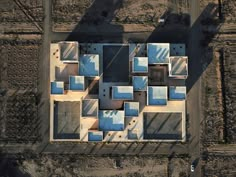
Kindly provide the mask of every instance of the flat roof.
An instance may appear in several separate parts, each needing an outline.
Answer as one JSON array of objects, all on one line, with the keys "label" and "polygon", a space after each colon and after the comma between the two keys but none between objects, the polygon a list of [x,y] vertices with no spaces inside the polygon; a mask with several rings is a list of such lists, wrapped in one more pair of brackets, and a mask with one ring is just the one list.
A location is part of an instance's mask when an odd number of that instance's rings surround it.
[{"label": "flat roof", "polygon": [[70,83],[69,82],[69,75],[74,76],[78,75],[78,63],[65,63],[54,61],[55,63],[54,68],[50,68],[53,70],[54,70],[55,75],[55,79],[54,80],[58,81],[62,81],[66,84]]},{"label": "flat roof", "polygon": [[79,75],[88,77],[92,77],[99,76],[99,55],[97,54],[82,54],[84,55],[80,55],[79,64]]},{"label": "flat roof", "polygon": [[169,63],[170,49],[169,43],[148,43],[147,45],[147,49],[148,63],[151,64],[167,64]]},{"label": "flat roof", "polygon": [[134,76],[132,77],[133,79],[132,78],[133,83],[134,91],[145,91],[147,90],[148,82],[148,76]]},{"label": "flat roof", "polygon": [[64,82],[58,81],[53,81],[55,82],[51,82],[51,94],[64,94]]},{"label": "flat roof", "polygon": [[[103,45],[103,59],[102,57],[103,63],[102,61],[103,67],[103,81],[106,82],[129,82],[129,45],[125,44],[111,44],[107,45]],[[122,67],[122,71],[121,73],[121,69]]]},{"label": "flat roof", "polygon": [[159,139],[178,140],[182,139],[182,113],[180,112],[155,112],[149,113],[145,112],[144,115],[144,139]]},{"label": "flat roof", "polygon": [[146,57],[135,57],[134,56],[132,66],[134,74],[135,73],[147,73],[148,71],[148,58]]},{"label": "flat roof", "polygon": [[55,101],[54,104],[54,139],[79,139],[80,137],[80,102],[78,101]]},{"label": "flat roof", "polygon": [[133,98],[133,86],[112,86],[112,99],[117,100],[132,100]]},{"label": "flat roof", "polygon": [[85,117],[97,117],[98,115],[98,100],[96,99],[86,99],[82,100],[82,116]]},{"label": "flat roof", "polygon": [[99,113],[99,130],[104,131],[120,131],[124,130],[124,111],[112,110],[100,110]]},{"label": "flat roof", "polygon": [[89,131],[88,134],[88,141],[102,141],[103,139],[103,131]]},{"label": "flat roof", "polygon": [[125,116],[127,116],[134,117],[139,115],[139,102],[124,102],[124,106]]},{"label": "flat roof", "polygon": [[167,103],[167,86],[148,86],[147,103],[149,105],[166,105]]},{"label": "flat roof", "polygon": [[186,48],[185,44],[177,43],[179,44],[175,43],[177,44],[171,43],[170,46],[170,56],[186,56]]},{"label": "flat roof", "polygon": [[85,88],[85,81],[84,76],[69,76],[69,90],[76,90],[83,91]]},{"label": "flat roof", "polygon": [[170,86],[169,89],[169,98],[172,100],[182,100],[186,99],[186,87],[184,86]]},{"label": "flat roof", "polygon": [[79,45],[78,42],[74,42],[73,40],[73,42],[63,41],[64,42],[59,42],[60,50],[60,60],[64,62],[78,62]]},{"label": "flat roof", "polygon": [[188,57],[184,57],[186,56],[182,57],[170,57],[170,67],[169,72],[170,70],[170,76],[187,76],[188,74]]}]

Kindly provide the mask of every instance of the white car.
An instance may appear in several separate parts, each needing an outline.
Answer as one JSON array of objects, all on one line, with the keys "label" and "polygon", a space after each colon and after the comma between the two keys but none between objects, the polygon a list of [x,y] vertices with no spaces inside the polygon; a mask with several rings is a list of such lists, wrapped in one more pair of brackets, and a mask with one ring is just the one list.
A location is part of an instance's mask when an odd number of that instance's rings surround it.
[{"label": "white car", "polygon": [[157,21],[160,23],[164,23],[165,21],[166,20],[162,18]]},{"label": "white car", "polygon": [[194,168],[195,168],[193,164],[191,166],[191,172],[194,172]]}]

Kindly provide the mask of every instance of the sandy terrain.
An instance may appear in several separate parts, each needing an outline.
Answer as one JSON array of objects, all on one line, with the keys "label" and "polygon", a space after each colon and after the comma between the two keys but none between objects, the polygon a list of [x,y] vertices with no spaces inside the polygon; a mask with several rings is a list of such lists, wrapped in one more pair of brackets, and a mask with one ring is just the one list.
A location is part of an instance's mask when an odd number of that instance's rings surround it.
[{"label": "sandy terrain", "polygon": [[[84,29],[88,29],[92,27],[101,28],[103,32],[115,30],[119,32],[127,31],[152,31],[154,27],[158,25],[158,20],[161,18],[165,18],[169,17],[168,21],[179,23],[179,18],[184,23],[188,20],[183,14],[187,12],[189,8],[189,4],[184,1],[179,5],[178,3],[174,2],[170,0],[161,0],[157,1],[153,0],[149,1],[139,0],[123,0],[119,1],[109,0],[101,0],[103,1],[95,0],[84,0],[80,1],[62,0],[54,0],[52,4],[52,31],[87,31]],[[170,17],[170,11],[174,12],[176,16]],[[178,4],[178,9],[171,8],[176,6],[176,4]],[[168,9],[167,7],[171,7]]]},{"label": "sandy terrain", "polygon": [[[170,176],[173,177],[187,177],[189,173],[188,158],[173,158],[170,160],[164,157],[98,157],[83,157],[75,155],[48,155],[32,156],[28,155],[25,159],[19,159],[14,162],[16,167],[17,167],[14,171],[18,170],[23,173],[33,176],[41,177],[48,176],[64,176],[68,177],[72,176],[85,177],[116,177],[120,176],[129,177],[157,177],[155,176],[162,177]],[[1,161],[1,165],[4,166],[4,161]],[[14,163],[12,161],[8,164]],[[9,172],[5,172],[6,175]],[[0,175],[2,175],[1,171]]]},{"label": "sandy terrain", "polygon": [[11,33],[16,33],[16,32],[20,33],[29,32],[29,33],[36,32],[42,32],[43,12],[43,5],[41,0],[33,0],[35,1],[28,0],[24,0],[24,1],[20,0],[10,1],[6,0],[2,0],[1,2],[0,0],[0,32]]},{"label": "sandy terrain", "polygon": [[204,74],[204,80],[205,98],[203,98],[205,103],[204,106],[205,113],[204,130],[204,134],[203,138],[205,143],[217,143],[223,141],[224,137],[223,136],[224,127],[223,113],[222,90],[221,83],[220,62],[220,56],[219,52],[215,52],[214,54],[212,50],[210,50],[205,52],[205,57],[212,58],[212,62],[208,65],[206,70]]},{"label": "sandy terrain", "polygon": [[[235,117],[234,109],[235,107],[235,100],[234,96],[236,91],[234,81],[234,75],[236,64],[233,59],[235,55],[236,48],[235,43],[236,38],[235,34],[230,34],[236,30],[236,26],[232,24],[234,20],[229,17],[233,15],[233,9],[236,9],[235,3],[230,1],[223,1],[223,13],[225,18],[221,21],[216,21],[212,24],[208,24],[202,23],[205,36],[205,41],[210,42],[207,49],[206,47],[205,57],[208,61],[211,60],[209,65],[202,64],[206,69],[204,74],[205,96],[204,100],[205,104],[205,113],[206,117],[204,125],[205,127],[204,135],[205,142],[214,143],[222,142],[233,143],[235,142]],[[213,17],[206,16],[207,19],[212,18],[210,19],[217,20]]]},{"label": "sandy terrain", "polygon": [[36,38],[33,40],[24,39],[18,40],[10,39],[10,37],[7,39],[0,40],[1,45],[0,49],[1,53],[0,60],[0,96],[1,104],[1,130],[0,139],[4,142],[16,142],[20,143],[24,142],[34,142],[40,139],[40,135],[38,134],[39,124],[37,117],[38,108],[37,107],[38,101],[37,97],[38,77],[38,66],[40,45],[41,41]]},{"label": "sandy terrain", "polygon": [[227,155],[223,153],[219,154],[209,154],[204,161],[203,166],[203,171],[205,176],[213,177],[214,176],[221,176],[234,177],[236,174],[236,170],[235,172],[236,166],[235,162],[236,158],[236,155]]}]

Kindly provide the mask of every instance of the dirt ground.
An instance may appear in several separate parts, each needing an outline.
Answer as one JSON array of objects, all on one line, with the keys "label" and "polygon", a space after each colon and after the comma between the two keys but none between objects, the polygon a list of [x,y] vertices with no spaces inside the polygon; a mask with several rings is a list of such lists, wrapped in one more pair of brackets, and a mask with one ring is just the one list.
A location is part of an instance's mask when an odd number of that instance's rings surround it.
[{"label": "dirt ground", "polygon": [[167,0],[162,0],[158,1],[152,0],[147,2],[142,0],[128,0],[114,1],[104,0],[102,1],[90,0],[74,1],[68,0],[53,0],[53,18],[54,22],[78,22],[82,20],[81,24],[85,23],[89,24],[98,23],[108,23],[112,22],[117,23],[142,23],[153,22],[158,19],[163,12],[163,10],[166,10],[166,6]]},{"label": "dirt ground", "polygon": [[220,154],[209,154],[204,161],[203,166],[202,164],[203,171],[205,176],[210,177],[222,176],[233,177],[236,175],[236,170],[235,172],[236,166],[235,162],[236,160],[236,155],[227,155],[224,153]]},{"label": "dirt ground", "polygon": [[[211,17],[205,17],[209,23],[202,21],[203,29],[206,39],[209,43],[206,48],[206,53],[205,57],[208,58],[209,65],[206,64],[206,69],[203,76],[203,85],[204,89],[203,96],[203,105],[205,113],[205,118],[202,124],[202,134],[201,138],[203,146],[202,151],[203,156],[202,171],[203,176],[225,176],[230,177],[236,175],[235,168],[235,148],[231,147],[230,144],[235,144],[235,124],[235,104],[236,106],[235,97],[236,92],[235,79],[236,63],[234,59],[236,55],[236,47],[235,43],[236,39],[236,35],[232,32],[236,30],[235,21],[236,2],[232,0],[227,1],[223,0],[222,3],[222,14],[223,16],[221,20],[217,20]],[[221,144],[216,153],[211,149]],[[209,151],[205,151],[204,147],[209,147]],[[230,154],[227,153],[226,149],[229,149]]]},{"label": "dirt ground", "polygon": [[204,74],[203,81],[204,89],[205,93],[205,97],[203,101],[204,103],[205,116],[204,127],[204,131],[203,142],[206,143],[216,143],[224,141],[224,135],[223,137],[224,130],[223,109],[223,103],[221,82],[220,63],[220,53],[215,51],[214,54],[211,48],[205,52],[205,57],[209,57],[213,59],[212,60],[210,64],[208,65],[206,70]]},{"label": "dirt ground", "polygon": [[[170,160],[164,157],[83,157],[72,155],[66,154],[68,155],[50,155],[32,156],[28,155],[28,157],[23,159],[20,158],[15,161],[7,162],[15,167],[14,171],[19,171],[23,174],[40,177],[49,176],[64,176],[68,177],[72,176],[85,177],[101,177],[99,176],[108,177],[142,177],[146,176],[151,177],[164,177],[168,176],[173,177],[187,177],[189,174],[188,158],[173,158]],[[1,160],[1,166],[4,166],[5,161]],[[5,175],[9,173],[8,171],[5,171]],[[0,172],[0,176],[4,174]]]},{"label": "dirt ground", "polygon": [[190,166],[187,158],[174,158],[170,160],[169,165],[169,175],[172,177],[188,176],[189,174],[189,172]]},{"label": "dirt ground", "polygon": [[236,37],[235,33],[233,34],[232,35],[232,31],[236,32],[236,24],[235,26],[236,20],[236,1],[230,0],[228,1],[224,1],[223,3],[224,5],[223,12],[225,15],[225,21],[224,26],[222,31],[224,32],[225,30],[225,34],[223,34],[219,37],[224,41],[223,59],[222,66],[223,64],[224,89],[225,93],[224,98],[225,119],[226,135],[226,141],[229,143],[236,143],[236,118],[235,120],[236,115],[235,111],[236,105],[236,98],[235,100],[236,90],[235,78],[236,64],[235,60],[236,52]]},{"label": "dirt ground", "polygon": [[[181,4],[171,0],[152,0],[148,1],[140,0],[122,0],[118,1],[110,0],[84,0],[80,1],[64,0],[54,0],[52,4],[52,19],[53,23],[52,28],[53,31],[83,31],[87,29],[92,26],[96,26],[96,28],[101,28],[105,31],[110,30],[106,28],[112,29],[116,26],[115,30],[119,29],[119,33],[126,30],[131,31],[140,31],[144,30],[149,31],[154,29],[150,27],[154,27],[158,25],[158,21],[161,17],[165,19],[168,17],[167,23],[179,23],[182,18],[181,23],[188,23],[188,18],[183,14],[188,11],[189,7],[188,3],[183,0]],[[180,4],[177,9],[173,9],[170,7],[176,7],[176,4]],[[170,16],[170,11],[174,12],[175,16]]]},{"label": "dirt ground", "polygon": [[19,32],[17,33],[30,32],[42,32],[43,12],[43,7],[42,0],[36,0],[32,1],[30,0],[26,0],[22,1],[22,0],[11,1],[5,0],[1,0],[0,3],[0,32],[9,33],[14,33]]},{"label": "dirt ground", "polygon": [[[234,81],[234,73],[236,68],[236,64],[233,58],[235,57],[236,45],[235,46],[236,35],[231,33],[231,31],[236,31],[235,20],[229,17],[233,15],[233,9],[236,9],[236,5],[234,1],[222,1],[223,7],[222,13],[224,14],[223,20],[217,22],[213,16],[211,22],[215,21],[214,23],[208,24],[202,23],[203,29],[205,34],[206,40],[211,41],[206,48],[205,57],[208,61],[211,60],[209,65],[206,64],[206,70],[204,74],[203,81],[205,92],[203,100],[206,119],[204,124],[205,128],[203,129],[204,133],[204,141],[210,143],[235,143],[235,111],[233,111],[235,107],[235,95],[236,89]],[[218,30],[211,30],[217,28],[218,25]],[[209,20],[209,16],[205,18]],[[208,26],[208,28],[204,27]]]},{"label": "dirt ground", "polygon": [[[236,121],[235,117],[236,115],[235,111],[236,107],[236,85],[235,80],[236,74],[235,76],[236,66],[235,58],[236,54],[236,48],[235,41],[233,42],[229,42],[229,44],[224,54],[225,61],[224,65],[225,89],[225,107],[226,113],[225,111],[227,134],[227,139],[228,143],[236,143],[236,136],[235,138],[236,130]],[[232,38],[228,38],[228,40],[232,40]],[[235,38],[236,36],[233,36],[235,40]]]},{"label": "dirt ground", "polygon": [[20,143],[33,142],[37,141],[40,137],[38,129],[39,129],[39,122],[37,114],[38,110],[37,106],[38,102],[37,98],[38,76],[38,67],[40,47],[41,43],[39,39],[32,40],[24,39],[26,40],[13,39],[9,37],[8,39],[4,39],[0,40],[0,49],[1,53],[0,60],[0,98],[1,106],[0,113],[1,131],[0,136],[1,142],[15,142]]}]

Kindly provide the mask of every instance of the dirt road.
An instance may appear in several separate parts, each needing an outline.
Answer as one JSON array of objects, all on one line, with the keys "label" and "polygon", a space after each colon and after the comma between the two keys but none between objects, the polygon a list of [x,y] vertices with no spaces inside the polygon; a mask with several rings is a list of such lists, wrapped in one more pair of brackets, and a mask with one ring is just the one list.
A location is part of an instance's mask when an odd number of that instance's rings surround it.
[{"label": "dirt road", "polygon": [[198,0],[190,0],[190,12],[191,18],[190,16],[191,20],[191,25],[192,27],[198,18],[200,14],[200,1]]},{"label": "dirt road", "polygon": [[44,143],[48,143],[49,139],[49,55],[50,51],[51,35],[51,1],[45,0],[44,0],[43,5],[44,3],[44,25],[43,44],[40,61],[39,76],[40,80],[38,88],[39,88],[39,93],[41,97],[41,101],[39,105],[39,117],[41,120],[41,129],[42,141],[38,147],[40,150],[42,145],[44,147]]},{"label": "dirt road", "polygon": [[[201,56],[202,52],[200,46],[200,40],[202,36],[202,33],[200,29],[200,22],[199,17],[200,13],[199,2],[198,0],[191,0],[190,7],[191,26],[189,36],[189,41],[188,43],[189,51],[188,55],[190,59],[188,68],[189,70],[189,76],[187,80],[188,96],[187,113],[189,117],[190,127],[190,136],[189,138],[190,142],[189,147],[189,151],[191,158],[190,164],[191,163],[197,160],[195,159],[200,159],[200,124],[202,116],[201,113],[201,83],[202,65]],[[201,166],[199,163],[195,165],[196,167],[195,172],[190,174],[192,176],[201,176]]]}]

